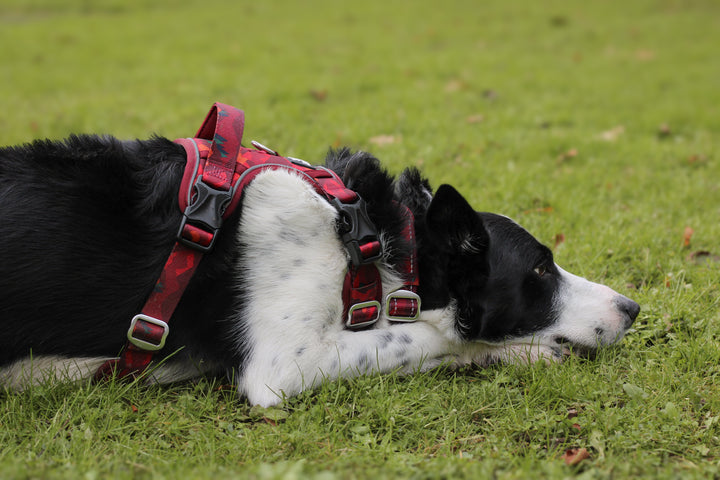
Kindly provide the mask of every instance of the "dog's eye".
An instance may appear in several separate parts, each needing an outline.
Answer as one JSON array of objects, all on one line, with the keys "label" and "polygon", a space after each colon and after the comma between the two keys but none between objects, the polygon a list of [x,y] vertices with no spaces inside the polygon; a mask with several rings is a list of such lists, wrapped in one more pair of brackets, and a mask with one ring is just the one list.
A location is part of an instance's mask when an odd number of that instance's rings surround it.
[{"label": "dog's eye", "polygon": [[532,270],[540,277],[544,276],[547,272],[547,270],[546,266],[541,264],[537,266]]}]

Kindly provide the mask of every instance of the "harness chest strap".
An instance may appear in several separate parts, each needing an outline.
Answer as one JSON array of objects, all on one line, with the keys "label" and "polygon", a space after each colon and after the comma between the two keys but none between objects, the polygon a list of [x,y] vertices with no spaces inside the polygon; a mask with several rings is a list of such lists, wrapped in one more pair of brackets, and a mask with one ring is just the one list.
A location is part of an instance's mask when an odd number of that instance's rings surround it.
[{"label": "harness chest strap", "polygon": [[[152,291],[141,312],[133,318],[127,335],[128,341],[119,358],[108,361],[96,372],[96,378],[104,378],[116,374],[121,377],[141,374],[151,362],[154,353],[163,348],[169,330],[168,323],[204,254],[212,249],[223,220],[231,215],[237,206],[243,189],[257,174],[266,169],[286,168],[299,172],[313,187],[337,208],[341,217],[340,234],[351,258],[343,290],[344,316],[348,328],[362,328],[377,322],[381,309],[382,287],[379,274],[373,262],[381,257],[382,249],[373,226],[366,213],[364,203],[357,193],[347,189],[336,173],[322,167],[314,167],[300,160],[278,156],[274,151],[253,142],[260,149],[248,149],[240,145],[244,124],[244,112],[216,102],[194,138],[176,140],[187,151],[187,162],[179,194],[179,206],[184,213],[175,244]],[[409,281],[403,288],[387,296],[385,308],[388,318],[394,321],[414,321],[419,314],[420,302],[417,293],[417,268],[414,252],[404,263],[400,273]],[[405,236],[415,252],[412,214],[407,209]]]}]

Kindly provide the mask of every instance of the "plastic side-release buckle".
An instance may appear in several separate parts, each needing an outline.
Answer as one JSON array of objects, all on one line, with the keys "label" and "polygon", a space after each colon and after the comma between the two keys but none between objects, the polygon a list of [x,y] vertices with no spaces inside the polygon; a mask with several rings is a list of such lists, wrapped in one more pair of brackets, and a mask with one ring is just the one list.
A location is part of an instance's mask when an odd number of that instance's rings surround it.
[{"label": "plastic side-release buckle", "polygon": [[[128,341],[139,348],[148,351],[156,351],[163,348],[169,331],[169,327],[167,323],[159,319],[142,314],[137,314],[132,320],[127,335]],[[155,327],[160,327],[161,331]]]},{"label": "plastic side-release buckle", "polygon": [[372,325],[377,322],[380,316],[381,305],[378,301],[372,300],[373,301],[360,302],[352,305],[348,310],[346,321],[346,326],[351,329],[357,329],[366,327]]},{"label": "plastic side-release buckle", "polygon": [[338,229],[342,240],[354,266],[372,263],[380,259],[382,255],[382,246],[378,238],[376,227],[368,215],[365,201],[358,195],[356,200],[352,203],[344,203],[335,197],[330,201],[340,214]]},{"label": "plastic side-release buckle", "polygon": [[418,294],[409,290],[399,289],[387,295],[385,302],[387,320],[402,322],[414,322],[419,318],[421,307],[421,300]]},{"label": "plastic side-release buckle", "polygon": [[226,208],[233,198],[233,190],[226,191],[213,188],[202,181],[201,175],[195,184],[196,196],[193,202],[189,204],[183,213],[183,218],[177,236],[178,242],[205,253],[213,248],[217,234],[222,224],[222,216]]}]

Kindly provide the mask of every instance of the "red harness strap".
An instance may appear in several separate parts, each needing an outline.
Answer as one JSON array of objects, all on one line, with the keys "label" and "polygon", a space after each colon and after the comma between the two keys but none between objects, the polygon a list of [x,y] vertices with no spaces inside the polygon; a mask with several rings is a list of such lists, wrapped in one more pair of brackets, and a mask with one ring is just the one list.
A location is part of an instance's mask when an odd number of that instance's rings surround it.
[{"label": "red harness strap", "polygon": [[[194,138],[176,140],[187,151],[187,162],[179,193],[179,206],[184,213],[175,245],[153,290],[140,313],[132,319],[127,335],[128,341],[119,358],[108,361],[96,372],[96,378],[106,378],[114,373],[121,377],[142,374],[150,363],[155,352],[163,348],[169,330],[168,323],[203,255],[212,249],[223,220],[233,213],[240,199],[242,190],[259,173],[267,169],[288,169],[298,172],[340,212],[339,232],[351,259],[343,288],[344,317],[348,328],[362,328],[377,322],[382,308],[382,286],[379,273],[374,263],[383,253],[373,224],[367,214],[364,201],[356,192],[347,189],[335,172],[322,167],[314,167],[301,160],[282,157],[272,150],[253,142],[258,149],[250,149],[240,146],[244,125],[244,113],[231,106],[215,103]],[[408,280],[405,286],[387,296],[385,308],[388,318],[395,321],[415,321],[420,311],[412,213],[407,209],[405,237],[411,245],[413,253],[404,263],[399,273]]]},{"label": "red harness strap", "polygon": [[420,298],[418,294],[419,282],[419,272],[417,262],[417,251],[414,227],[414,217],[410,209],[403,205],[401,205],[405,212],[405,225],[402,234],[407,243],[411,253],[403,259],[399,272],[406,281],[405,285],[400,289],[390,293],[386,298],[385,311],[389,320],[403,322],[414,321],[419,317],[420,309]]}]

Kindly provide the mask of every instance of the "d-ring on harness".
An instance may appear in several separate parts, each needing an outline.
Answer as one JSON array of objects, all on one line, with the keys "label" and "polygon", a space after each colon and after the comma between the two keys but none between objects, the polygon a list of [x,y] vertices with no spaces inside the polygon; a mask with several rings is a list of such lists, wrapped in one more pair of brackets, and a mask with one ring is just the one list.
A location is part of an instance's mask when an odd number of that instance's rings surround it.
[{"label": "d-ring on harness", "polygon": [[115,374],[120,377],[140,375],[146,370],[155,352],[163,348],[169,331],[168,323],[203,255],[211,251],[223,222],[235,211],[245,186],[259,173],[267,169],[285,169],[297,172],[339,211],[338,232],[350,258],[343,288],[344,317],[347,328],[356,329],[367,327],[378,321],[383,307],[389,320],[406,322],[418,319],[421,301],[417,294],[418,276],[412,213],[405,207],[404,237],[411,246],[412,254],[403,260],[399,273],[405,278],[405,286],[387,295],[383,306],[381,278],[375,263],[383,254],[375,226],[368,216],[364,200],[355,192],[347,188],[335,172],[291,157],[284,157],[254,141],[254,149],[242,147],[241,142],[244,126],[244,112],[231,106],[215,103],[194,138],[175,140],[186,149],[187,161],[179,193],[179,206],[183,214],[176,242],[152,291],[140,313],[132,318],[127,335],[127,343],[119,357],[108,361],[96,372],[96,378],[106,378]]}]

